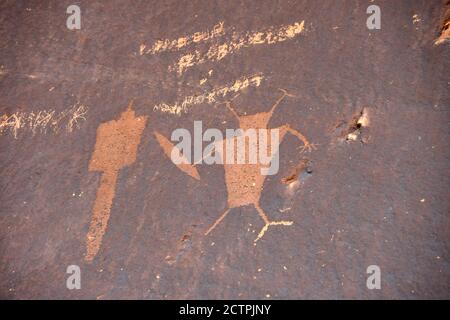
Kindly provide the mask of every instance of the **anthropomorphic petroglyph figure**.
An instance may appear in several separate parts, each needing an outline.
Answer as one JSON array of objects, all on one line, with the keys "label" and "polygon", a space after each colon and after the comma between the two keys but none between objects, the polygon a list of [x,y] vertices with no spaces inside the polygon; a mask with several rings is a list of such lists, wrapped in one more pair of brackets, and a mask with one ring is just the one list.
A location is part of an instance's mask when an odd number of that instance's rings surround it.
[{"label": "anthropomorphic petroglyph figure", "polygon": [[100,187],[98,188],[86,244],[87,250],[85,258],[86,261],[92,261],[95,257],[100,248],[103,236],[106,231],[112,204],[114,197],[118,174],[119,170],[134,163],[136,159],[137,148],[140,142],[141,136],[146,124],[147,116],[137,117],[132,109],[132,104],[131,102],[126,111],[122,113],[119,119],[110,121],[102,124],[98,127],[97,132],[95,148],[89,164],[89,171],[103,171]]},{"label": "anthropomorphic petroglyph figure", "polygon": [[[255,240],[255,244],[260,238],[261,239],[270,226],[283,225],[292,225],[293,221],[271,221],[260,205],[259,202],[266,176],[261,173],[261,169],[265,166],[260,163],[253,164],[247,163],[238,163],[235,158],[234,161],[224,161],[225,179],[228,194],[227,201],[227,208],[205,233],[207,235],[212,232],[227,215],[231,209],[249,205],[253,205],[264,222],[264,225]],[[308,141],[304,135],[287,125],[272,129],[267,129],[268,124],[276,108],[285,97],[293,97],[284,90],[281,90],[283,94],[275,103],[268,112],[262,112],[251,115],[239,116],[235,110],[231,107],[231,102],[227,102],[226,106],[239,121],[239,129],[245,130],[250,129],[266,129],[270,138],[272,130],[278,130],[279,134],[279,144],[288,132],[294,135],[303,142],[302,150],[310,151],[316,147]],[[235,136],[223,140],[215,141],[215,151],[224,152],[227,150],[226,146],[230,138],[234,140],[232,145],[237,145],[237,140],[240,137]],[[171,148],[175,147],[165,138],[155,131],[156,137],[168,156],[170,157]],[[199,178],[198,174],[193,165],[183,164],[183,167],[177,166],[186,173],[197,179]],[[249,141],[246,141],[245,153],[245,159],[249,159]],[[273,150],[270,139],[265,147],[269,150]],[[251,150],[259,152],[259,145]],[[235,156],[239,156],[236,151]]]}]

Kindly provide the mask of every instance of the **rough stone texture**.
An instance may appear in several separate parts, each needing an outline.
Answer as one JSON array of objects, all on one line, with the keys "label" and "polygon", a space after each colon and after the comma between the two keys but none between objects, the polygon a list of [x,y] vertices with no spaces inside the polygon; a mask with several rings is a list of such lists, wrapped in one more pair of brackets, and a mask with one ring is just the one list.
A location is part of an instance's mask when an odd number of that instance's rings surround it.
[{"label": "rough stone texture", "polygon": [[[0,115],[43,110],[63,111],[79,102],[89,108],[84,118],[75,129],[34,133],[26,128],[19,129],[16,139],[8,129],[0,135],[0,297],[10,299],[49,298],[89,299],[242,298],[307,299],[450,298],[449,142],[449,42],[435,46],[445,12],[445,1],[375,1],[381,8],[381,30],[366,29],[368,1],[177,1],[76,1],[82,11],[82,30],[72,32],[66,28],[66,9],[73,1],[1,1],[0,6]],[[267,111],[280,96],[279,87],[298,97],[282,101],[269,123],[270,129],[288,124],[319,145],[313,153],[300,152],[301,142],[289,133],[280,146],[280,172],[266,179],[259,204],[272,219],[294,221],[292,226],[272,226],[255,246],[253,241],[264,224],[253,206],[235,208],[207,237],[203,234],[228,206],[223,165],[198,165],[199,181],[172,165],[155,138],[154,130],[168,138],[175,128],[193,129],[193,120],[202,120],[204,128],[234,128],[239,124],[223,104],[198,104],[179,116],[152,110],[160,102],[175,102],[186,96],[200,94],[244,76],[262,73],[265,77],[260,86],[246,88],[232,103],[239,114]],[[86,238],[102,173],[89,171],[98,125],[119,118],[133,99],[136,116],[148,116],[134,164],[120,168],[108,226],[99,252],[91,264],[85,261]],[[173,39],[211,28],[221,20],[229,31],[243,32],[290,24],[305,20],[305,32],[289,40],[271,45],[249,46],[216,62],[209,62],[190,68],[180,76],[168,71],[182,51],[140,55],[140,44],[150,45],[159,39]],[[382,290],[366,289],[366,266],[377,264],[382,270]],[[79,265],[82,273],[82,290],[66,289],[67,265]],[[370,125],[359,128],[358,119],[366,112]],[[188,47],[183,53],[209,47],[207,42]]]}]

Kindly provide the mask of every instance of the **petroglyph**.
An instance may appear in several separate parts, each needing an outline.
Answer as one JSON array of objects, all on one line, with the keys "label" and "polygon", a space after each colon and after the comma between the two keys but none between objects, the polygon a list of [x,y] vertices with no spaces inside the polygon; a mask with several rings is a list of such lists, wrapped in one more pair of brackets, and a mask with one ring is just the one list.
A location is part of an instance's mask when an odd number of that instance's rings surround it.
[{"label": "petroglyph", "polygon": [[285,41],[293,38],[300,34],[305,30],[304,25],[304,20],[293,24],[276,28],[272,27],[261,31],[253,31],[244,33],[234,32],[231,37],[232,40],[219,44],[213,44],[205,51],[196,50],[181,56],[177,63],[174,65],[169,67],[169,71],[175,71],[180,75],[190,67],[201,64],[207,61],[219,61],[227,56],[247,47],[264,44],[269,45]]},{"label": "petroglyph", "polygon": [[237,93],[242,90],[251,86],[256,87],[260,86],[261,82],[264,78],[262,74],[259,74],[248,77],[243,77],[234,81],[234,83],[217,88],[205,93],[194,95],[184,97],[181,101],[176,102],[172,104],[162,103],[155,105],[152,109],[167,113],[179,115],[183,112],[186,113],[190,107],[200,104],[205,103],[211,104],[218,101],[218,99],[226,97],[230,94]]},{"label": "petroglyph", "polygon": [[[155,131],[154,133],[157,140],[164,152],[170,159],[173,148],[176,148],[169,140],[159,133]],[[194,178],[200,181],[200,177],[198,172],[194,165],[189,164],[186,158],[184,156],[184,161],[182,162],[184,163],[176,164],[179,169]]]},{"label": "petroglyph", "polygon": [[434,45],[439,45],[450,42],[450,2],[447,2],[446,6],[446,10],[445,10],[443,19],[440,26],[440,33],[439,37],[435,40]]},{"label": "petroglyph", "polygon": [[98,188],[91,221],[86,243],[86,252],[85,261],[92,261],[98,252],[100,248],[103,236],[106,231],[112,205],[115,194],[116,183],[119,170],[125,166],[129,166],[135,162],[137,150],[147,120],[147,116],[136,117],[131,102],[126,111],[122,113],[118,120],[112,120],[102,124],[98,127],[97,132],[95,148],[89,164],[89,171],[103,171],[100,187]]},{"label": "petroglyph", "polygon": [[[265,224],[255,240],[255,243],[264,236],[269,227],[279,225],[288,226],[293,224],[293,221],[271,221],[260,206],[259,202],[266,176],[260,173],[261,164],[251,165],[253,164],[224,164],[226,185],[228,196],[228,207],[225,211],[204,234],[207,235],[224,219],[231,209],[249,205],[253,205]],[[251,115],[239,116],[235,110],[231,106],[231,102],[226,102],[227,106],[239,122],[239,128],[245,130],[250,128],[261,129],[267,129],[267,125],[279,103],[287,96],[292,96],[282,89],[283,94],[275,103],[271,108],[269,112],[263,112]],[[276,129],[280,130],[280,142],[288,131],[293,134],[303,142],[304,146],[304,150],[310,151],[316,147],[309,142],[304,135],[286,125]],[[226,140],[218,143],[222,145],[216,150],[224,150],[224,144],[228,142]],[[270,140],[267,149],[271,150],[271,144]],[[246,158],[250,157],[247,153]],[[248,151],[249,147],[244,150]],[[231,138],[235,140],[238,138]]]},{"label": "petroglyph", "polygon": [[27,112],[16,112],[10,115],[6,114],[0,116],[0,133],[11,132],[16,140],[21,130],[30,132],[33,136],[38,133],[45,133],[50,132],[57,133],[62,129],[69,133],[76,129],[80,128],[81,122],[86,120],[86,115],[89,108],[77,102],[75,105],[59,113],[54,110],[46,110]]},{"label": "petroglyph", "polygon": [[[270,226],[275,226],[279,225],[288,226],[293,224],[293,221],[272,221],[260,206],[259,202],[266,176],[261,173],[262,165],[259,163],[255,164],[239,163],[236,158],[231,164],[224,164],[227,193],[227,208],[206,231],[205,235],[209,234],[223,221],[230,211],[234,208],[250,205],[254,206],[258,214],[264,222],[264,225],[254,241],[255,243],[262,238]],[[294,97],[283,90],[281,90],[283,94],[274,104],[268,112],[263,112],[250,115],[240,116],[231,106],[231,101],[225,102],[227,107],[239,122],[239,128],[243,130],[252,129],[256,129],[279,130],[280,142],[288,132],[297,137],[303,144],[302,151],[310,151],[316,149],[315,145],[310,143],[303,134],[287,125],[287,124],[275,129],[267,129],[268,123],[277,107],[285,97]],[[231,142],[235,146],[239,137],[233,137],[213,142],[215,152],[223,152],[227,150],[226,145]],[[172,150],[166,141],[162,147],[169,158]],[[246,154],[244,158],[249,159],[250,155],[248,154],[250,141],[246,141],[247,146],[245,149]],[[266,145],[267,150],[273,150],[270,139]],[[257,150],[260,146],[258,140],[257,143]],[[235,158],[238,153],[234,153]],[[230,155],[225,154],[226,157]]]},{"label": "petroglyph", "polygon": [[179,50],[184,47],[188,46],[194,43],[200,43],[220,36],[225,35],[224,22],[219,22],[210,30],[196,32],[193,34],[181,37],[172,40],[168,39],[159,40],[154,43],[150,48],[146,50],[146,44],[141,44],[139,52],[140,52],[140,55],[149,54],[154,54],[169,51],[175,51]]}]

